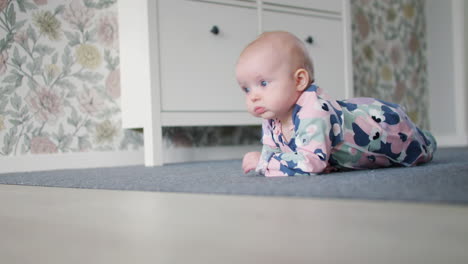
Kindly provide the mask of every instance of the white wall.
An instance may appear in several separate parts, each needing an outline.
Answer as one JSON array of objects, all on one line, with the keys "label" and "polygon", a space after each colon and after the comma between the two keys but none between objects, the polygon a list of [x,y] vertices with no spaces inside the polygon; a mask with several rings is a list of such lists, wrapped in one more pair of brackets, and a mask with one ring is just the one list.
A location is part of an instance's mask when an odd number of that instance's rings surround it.
[{"label": "white wall", "polygon": [[[450,133],[456,125],[453,116],[447,116],[445,112],[453,113],[455,110],[454,105],[452,102],[454,95],[454,90],[450,88],[454,86],[453,78],[450,73],[453,72],[453,50],[447,47],[453,47],[452,33],[451,12],[451,1],[426,0],[427,37],[428,83],[431,92],[430,99],[430,106],[431,128],[432,132],[438,135]],[[440,111],[439,105],[443,105],[446,111]]]},{"label": "white wall", "polygon": [[[464,26],[465,38],[465,87],[465,93],[466,97],[465,98],[465,102],[467,102],[465,106],[465,113],[468,113],[468,32],[468,1],[465,1],[464,4],[464,22],[465,28]],[[468,131],[468,114],[466,116],[466,131]]]},{"label": "white wall", "polygon": [[430,93],[430,108],[429,112],[431,123],[431,129],[438,141],[440,146],[465,146],[467,143],[467,127],[464,122],[467,120],[465,93],[465,63],[464,58],[465,40],[463,14],[464,10],[463,5],[465,0],[454,0],[448,1],[426,0],[427,41],[428,81]]}]

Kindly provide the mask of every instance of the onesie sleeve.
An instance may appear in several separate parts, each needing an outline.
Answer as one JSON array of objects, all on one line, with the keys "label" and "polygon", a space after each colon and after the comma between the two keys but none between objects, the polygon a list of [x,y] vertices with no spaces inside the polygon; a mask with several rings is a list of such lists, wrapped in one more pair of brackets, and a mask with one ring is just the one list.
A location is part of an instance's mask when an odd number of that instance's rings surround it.
[{"label": "onesie sleeve", "polygon": [[330,101],[324,100],[318,97],[315,92],[301,96],[301,101],[299,101],[294,114],[295,136],[288,144],[292,152],[270,152],[268,159],[264,159],[263,162],[267,162],[264,174],[266,176],[282,176],[309,175],[323,172],[328,165],[332,147],[342,141],[342,135],[341,116],[339,111],[334,107]]},{"label": "onesie sleeve", "polygon": [[268,164],[273,156],[281,152],[280,148],[274,140],[273,134],[273,130],[271,125],[271,121],[264,119],[262,125],[262,131],[263,135],[261,140],[263,145],[260,159],[255,171],[259,174],[265,175],[267,170]]}]

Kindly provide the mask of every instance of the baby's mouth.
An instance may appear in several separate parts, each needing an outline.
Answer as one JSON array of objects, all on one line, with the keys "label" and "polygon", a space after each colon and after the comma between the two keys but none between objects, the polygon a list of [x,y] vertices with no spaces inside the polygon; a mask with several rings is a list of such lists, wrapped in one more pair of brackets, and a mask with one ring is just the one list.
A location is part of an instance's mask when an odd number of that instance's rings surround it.
[{"label": "baby's mouth", "polygon": [[264,113],[265,111],[266,113],[266,109],[263,107],[255,107],[254,110],[255,113],[260,115]]}]

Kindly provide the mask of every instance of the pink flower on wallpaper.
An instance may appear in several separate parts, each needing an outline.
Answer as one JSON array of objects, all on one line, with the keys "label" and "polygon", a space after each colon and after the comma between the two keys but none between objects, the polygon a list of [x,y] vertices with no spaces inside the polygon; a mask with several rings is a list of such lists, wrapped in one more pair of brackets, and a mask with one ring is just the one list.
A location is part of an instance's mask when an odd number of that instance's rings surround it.
[{"label": "pink flower on wallpaper", "polygon": [[64,114],[62,98],[53,91],[42,88],[38,93],[31,92],[27,95],[26,100],[31,107],[31,111],[35,113],[36,117],[38,120],[47,122],[54,123],[58,120],[58,118]]},{"label": "pink flower on wallpaper", "polygon": [[400,65],[400,64],[402,60],[402,51],[401,46],[397,45],[393,45],[395,46],[392,46],[390,52],[390,56],[391,60],[394,65]]},{"label": "pink flower on wallpaper", "polygon": [[14,35],[14,39],[18,44],[23,45],[27,42],[28,38],[28,36],[25,30],[21,30],[19,31]]},{"label": "pink flower on wallpaper", "polygon": [[33,154],[43,154],[56,153],[57,151],[57,147],[49,138],[42,136],[36,136],[31,139],[31,143],[30,147],[32,155]]},{"label": "pink flower on wallpaper", "polygon": [[98,30],[97,33],[99,41],[104,45],[110,48],[118,48],[118,24],[116,15],[112,13],[110,13],[100,18],[98,26]]},{"label": "pink flower on wallpaper", "polygon": [[33,0],[36,5],[46,5],[48,2],[48,0]]},{"label": "pink flower on wallpaper", "polygon": [[6,51],[2,51],[4,52],[0,53],[0,75],[2,75],[6,72],[7,68],[6,64],[8,59],[8,55]]},{"label": "pink flower on wallpaper", "polygon": [[358,30],[362,38],[363,39],[367,38],[367,37],[370,32],[370,24],[367,17],[366,16],[362,11],[359,11],[356,16],[356,22]]},{"label": "pink flower on wallpaper", "polygon": [[416,33],[412,33],[414,34],[411,34],[410,39],[408,45],[409,50],[413,53],[415,53],[419,50],[420,46],[419,39]]},{"label": "pink flower on wallpaper", "polygon": [[407,87],[405,81],[398,81],[396,84],[394,93],[393,98],[396,103],[401,102],[401,101],[404,97],[406,93],[407,89]]},{"label": "pink flower on wallpaper", "polygon": [[83,92],[79,95],[78,100],[80,104],[80,109],[81,111],[90,115],[93,115],[99,112],[103,107],[104,103],[102,98],[97,94],[95,90],[90,89],[88,90]]},{"label": "pink flower on wallpaper", "polygon": [[120,82],[120,70],[118,69],[115,70],[110,72],[106,80],[106,90],[109,95],[110,96],[115,99],[120,97],[121,93]]},{"label": "pink flower on wallpaper", "polygon": [[4,10],[8,5],[9,0],[0,0],[0,12]]},{"label": "pink flower on wallpaper", "polygon": [[72,25],[76,27],[78,30],[82,30],[86,28],[91,22],[94,16],[94,12],[92,9],[88,8],[82,4],[81,0],[72,0],[69,6],[65,10],[63,14],[63,18]]}]

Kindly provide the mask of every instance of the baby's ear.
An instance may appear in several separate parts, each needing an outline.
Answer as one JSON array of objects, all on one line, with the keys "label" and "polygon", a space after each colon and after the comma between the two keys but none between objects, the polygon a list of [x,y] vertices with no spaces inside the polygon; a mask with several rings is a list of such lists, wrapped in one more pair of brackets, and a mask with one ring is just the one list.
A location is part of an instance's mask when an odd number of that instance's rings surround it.
[{"label": "baby's ear", "polygon": [[294,77],[296,85],[296,90],[300,92],[304,91],[308,86],[309,84],[310,78],[309,74],[305,69],[301,68],[294,73]]}]

